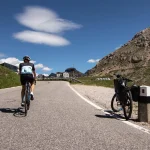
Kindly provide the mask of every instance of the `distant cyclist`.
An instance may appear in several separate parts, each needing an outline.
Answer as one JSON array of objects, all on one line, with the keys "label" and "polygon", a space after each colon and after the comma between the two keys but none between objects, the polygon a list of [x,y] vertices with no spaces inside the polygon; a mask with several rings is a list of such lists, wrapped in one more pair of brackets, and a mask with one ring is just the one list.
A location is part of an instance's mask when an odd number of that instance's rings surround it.
[{"label": "distant cyclist", "polygon": [[36,78],[35,68],[33,63],[30,63],[30,59],[31,60],[29,56],[24,56],[23,59],[24,62],[22,63],[20,63],[19,68],[20,79],[22,87],[21,96],[22,99],[21,106],[24,106],[23,98],[25,93],[25,87],[26,81],[29,81],[31,84],[31,100],[34,100],[33,92],[34,88],[34,82]]}]

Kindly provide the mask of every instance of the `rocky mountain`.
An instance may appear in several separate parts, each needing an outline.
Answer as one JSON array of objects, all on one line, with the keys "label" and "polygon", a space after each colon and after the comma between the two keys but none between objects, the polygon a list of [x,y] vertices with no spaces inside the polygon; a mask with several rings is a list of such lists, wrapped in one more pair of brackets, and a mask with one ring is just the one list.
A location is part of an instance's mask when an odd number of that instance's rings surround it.
[{"label": "rocky mountain", "polygon": [[99,76],[110,75],[110,76],[117,72],[127,76],[135,80],[136,82],[144,84],[149,84],[150,86],[150,28],[147,28],[138,33],[129,41],[118,49],[112,53],[111,53],[100,60],[95,67],[91,69],[86,72],[86,75],[95,76]]},{"label": "rocky mountain", "polygon": [[67,72],[68,72],[70,77],[82,77],[83,75],[83,73],[82,73],[75,68],[68,68],[64,71]]}]

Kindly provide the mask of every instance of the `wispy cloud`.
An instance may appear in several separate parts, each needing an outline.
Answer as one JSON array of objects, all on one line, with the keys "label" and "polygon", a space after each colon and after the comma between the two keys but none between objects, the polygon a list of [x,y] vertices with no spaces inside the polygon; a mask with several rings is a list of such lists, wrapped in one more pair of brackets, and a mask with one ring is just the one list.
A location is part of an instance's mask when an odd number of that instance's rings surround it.
[{"label": "wispy cloud", "polygon": [[46,71],[51,71],[52,69],[53,68],[45,67],[41,70]]},{"label": "wispy cloud", "polygon": [[5,54],[4,53],[0,53],[0,58],[5,57]]},{"label": "wispy cloud", "polygon": [[51,46],[62,46],[69,45],[70,43],[69,41],[62,37],[52,34],[45,33],[41,32],[32,31],[26,30],[28,31],[25,31],[13,34],[13,37],[22,41],[27,42],[38,44],[45,44]]},{"label": "wispy cloud", "polygon": [[37,69],[42,69],[44,71],[51,71],[53,69],[46,66],[42,65],[44,64],[38,63],[40,64],[36,64],[35,67]]},{"label": "wispy cloud", "polygon": [[74,22],[60,18],[57,13],[56,13],[50,9],[48,9],[44,7],[32,6],[33,7],[29,6],[30,7],[25,7],[24,12],[16,15],[15,17],[17,21],[21,24],[34,30],[36,31],[31,31],[29,30],[16,33],[13,34],[13,37],[19,40],[26,42],[34,43],[39,44],[43,44],[51,46],[65,46],[70,44],[70,42],[66,39],[64,37],[60,36],[61,33],[67,31],[67,30],[71,30],[78,29],[82,27],[82,25],[74,23]]},{"label": "wispy cloud", "polygon": [[57,13],[56,13],[50,9],[48,9],[44,7],[34,6],[35,7],[27,6],[29,7],[25,7],[24,12],[19,14],[15,17],[19,23],[25,26],[34,29],[32,30],[45,31],[43,32],[58,33],[63,32],[67,30],[71,30],[81,28],[82,26],[71,21],[66,20],[59,17]]},{"label": "wispy cloud", "polygon": [[34,64],[37,62],[33,60],[29,61]]},{"label": "wispy cloud", "polygon": [[44,65],[42,64],[36,64],[35,67],[36,69],[40,69],[44,67]]},{"label": "wispy cloud", "polygon": [[100,59],[90,59],[86,62],[91,63],[95,63],[99,62]]}]

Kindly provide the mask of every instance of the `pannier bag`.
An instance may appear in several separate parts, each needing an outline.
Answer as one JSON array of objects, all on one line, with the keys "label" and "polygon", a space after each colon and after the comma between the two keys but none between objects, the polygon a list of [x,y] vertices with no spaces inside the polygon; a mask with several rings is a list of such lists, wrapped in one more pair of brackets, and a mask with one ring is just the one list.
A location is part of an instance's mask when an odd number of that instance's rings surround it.
[{"label": "pannier bag", "polygon": [[135,102],[139,101],[140,95],[140,86],[134,85],[131,87],[132,98],[134,102],[135,100]]}]

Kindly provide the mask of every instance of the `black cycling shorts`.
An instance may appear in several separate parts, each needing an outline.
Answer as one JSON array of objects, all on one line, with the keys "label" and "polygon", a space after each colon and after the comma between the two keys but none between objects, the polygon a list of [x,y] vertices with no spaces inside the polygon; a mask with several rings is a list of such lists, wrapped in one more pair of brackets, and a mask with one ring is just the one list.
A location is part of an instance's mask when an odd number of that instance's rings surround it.
[{"label": "black cycling shorts", "polygon": [[27,81],[31,83],[32,85],[34,81],[34,78],[32,74],[21,74],[20,78],[21,84],[21,85],[25,85]]}]

